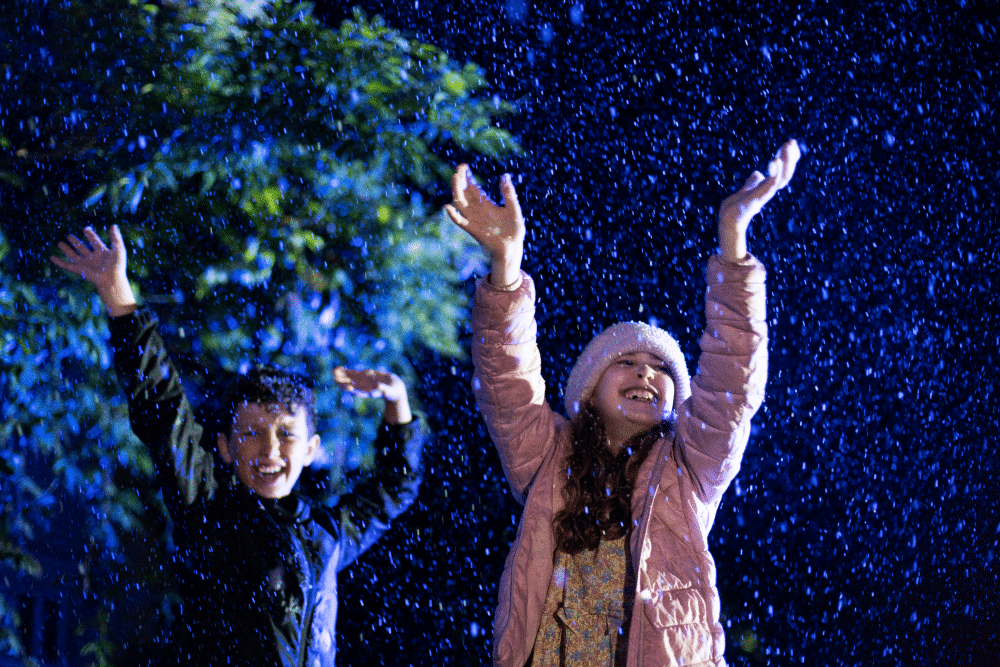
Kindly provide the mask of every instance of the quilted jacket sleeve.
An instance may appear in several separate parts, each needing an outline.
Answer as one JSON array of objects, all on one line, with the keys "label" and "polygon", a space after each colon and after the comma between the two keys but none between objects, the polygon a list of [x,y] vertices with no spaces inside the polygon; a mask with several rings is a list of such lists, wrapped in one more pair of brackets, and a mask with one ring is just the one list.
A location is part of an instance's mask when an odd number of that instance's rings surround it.
[{"label": "quilted jacket sleeve", "polygon": [[739,264],[725,263],[716,255],[708,263],[706,297],[706,327],[700,341],[701,353],[697,373],[692,382],[692,396],[681,408],[677,428],[680,451],[701,501],[707,505],[706,528],[711,526],[721,497],[738,472],[744,450],[749,438],[751,418],[762,404],[767,376],[767,335],[765,293],[765,271],[761,263],[751,256]]},{"label": "quilted jacket sleeve", "polygon": [[541,363],[536,341],[536,323],[534,317],[535,290],[532,279],[522,272],[522,282],[519,288],[511,292],[495,290],[484,280],[478,282],[472,316],[473,330],[472,353],[475,370],[473,381],[474,393],[494,443],[498,450],[506,477],[518,502],[524,503],[531,483],[550,449],[555,446],[555,428],[562,419],[554,413],[545,401],[545,386],[541,374]]}]

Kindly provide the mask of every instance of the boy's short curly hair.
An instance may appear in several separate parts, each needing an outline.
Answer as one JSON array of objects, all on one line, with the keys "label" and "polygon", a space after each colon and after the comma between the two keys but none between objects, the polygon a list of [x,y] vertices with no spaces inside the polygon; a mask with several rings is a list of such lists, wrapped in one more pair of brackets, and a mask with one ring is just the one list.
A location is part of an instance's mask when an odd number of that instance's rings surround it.
[{"label": "boy's short curly hair", "polygon": [[281,406],[290,413],[294,413],[299,407],[305,408],[309,437],[315,433],[315,400],[312,380],[307,376],[286,370],[276,366],[257,364],[250,368],[247,372],[236,377],[225,392],[221,406],[223,422],[220,426],[228,431],[232,428],[238,407],[244,402]]}]

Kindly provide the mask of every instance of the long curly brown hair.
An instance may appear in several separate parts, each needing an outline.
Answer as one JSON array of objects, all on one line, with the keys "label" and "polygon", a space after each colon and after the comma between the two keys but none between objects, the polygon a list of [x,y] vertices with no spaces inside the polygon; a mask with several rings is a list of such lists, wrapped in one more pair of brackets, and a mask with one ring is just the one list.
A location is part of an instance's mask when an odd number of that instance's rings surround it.
[{"label": "long curly brown hair", "polygon": [[614,453],[606,446],[606,430],[600,417],[589,402],[583,405],[572,427],[572,449],[567,459],[567,482],[563,489],[565,506],[554,518],[553,522],[558,550],[571,554],[596,549],[602,539],[614,540],[624,536],[631,527],[631,495],[638,469],[656,442],[668,433],[669,423],[665,422],[626,441],[618,453]]}]

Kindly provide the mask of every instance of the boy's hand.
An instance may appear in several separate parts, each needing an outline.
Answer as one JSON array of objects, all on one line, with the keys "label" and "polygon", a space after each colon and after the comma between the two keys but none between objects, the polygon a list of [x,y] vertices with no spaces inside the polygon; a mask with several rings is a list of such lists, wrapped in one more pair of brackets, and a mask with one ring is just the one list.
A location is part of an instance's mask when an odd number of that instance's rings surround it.
[{"label": "boy's hand", "polygon": [[50,260],[57,266],[79,276],[94,285],[110,316],[115,317],[133,312],[136,308],[135,298],[127,278],[126,267],[127,263],[125,246],[118,226],[113,224],[110,235],[111,247],[106,246],[91,226],[86,227],[83,232],[88,244],[71,234],[67,238],[67,242],[59,242],[58,247],[65,254],[66,260],[51,255]]},{"label": "boy's hand", "polygon": [[749,222],[776,193],[787,185],[792,177],[801,154],[797,142],[793,139],[785,143],[779,150],[775,158],[769,165],[769,176],[766,177],[758,171],[753,172],[740,190],[724,200],[720,208],[719,219],[719,231],[720,253],[725,261],[738,262],[747,257],[746,232]]},{"label": "boy's hand", "polygon": [[368,397],[382,398],[386,401],[384,419],[387,423],[400,424],[412,421],[412,415],[409,407],[407,390],[403,380],[393,373],[373,370],[354,370],[343,367],[337,367],[334,371],[334,379],[341,388],[356,395]]},{"label": "boy's hand", "polygon": [[445,210],[454,223],[469,233],[489,256],[491,265],[490,284],[502,289],[514,289],[519,282],[525,232],[524,219],[510,175],[505,173],[501,181],[501,191],[506,205],[498,206],[479,188],[467,164],[460,164],[452,177],[454,205],[446,205]]}]

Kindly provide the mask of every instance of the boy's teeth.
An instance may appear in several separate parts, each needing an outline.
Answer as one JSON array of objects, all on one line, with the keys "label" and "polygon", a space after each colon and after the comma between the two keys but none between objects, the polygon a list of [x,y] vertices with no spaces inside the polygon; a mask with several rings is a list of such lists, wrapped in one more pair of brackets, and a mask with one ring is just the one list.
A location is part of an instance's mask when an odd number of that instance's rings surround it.
[{"label": "boy's teeth", "polygon": [[626,392],[626,398],[630,399],[647,401],[652,402],[655,398],[651,391],[645,390],[630,390]]},{"label": "boy's teeth", "polygon": [[273,474],[279,472],[283,468],[280,466],[258,466],[258,470],[263,474]]}]

